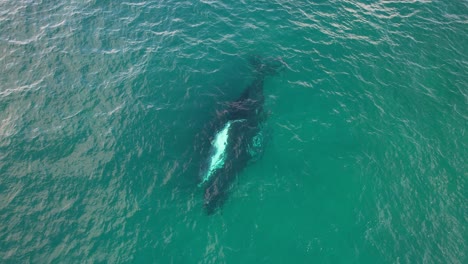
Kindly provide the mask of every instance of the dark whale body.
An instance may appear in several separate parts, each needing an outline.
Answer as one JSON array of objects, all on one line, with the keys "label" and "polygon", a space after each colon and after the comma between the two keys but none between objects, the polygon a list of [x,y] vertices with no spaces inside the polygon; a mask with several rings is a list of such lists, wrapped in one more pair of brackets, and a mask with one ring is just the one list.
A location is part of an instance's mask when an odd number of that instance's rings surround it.
[{"label": "dark whale body", "polygon": [[250,60],[254,70],[254,77],[251,83],[237,100],[228,104],[225,110],[218,114],[213,126],[215,134],[207,139],[211,141],[212,145],[209,157],[202,171],[203,179],[201,184],[204,188],[204,207],[207,214],[212,214],[223,205],[227,198],[231,187],[237,176],[247,165],[251,159],[255,156],[261,146],[261,126],[266,117],[263,107],[264,105],[264,96],[263,89],[265,77],[276,73],[282,65],[282,61],[278,59],[264,59],[255,57]]}]

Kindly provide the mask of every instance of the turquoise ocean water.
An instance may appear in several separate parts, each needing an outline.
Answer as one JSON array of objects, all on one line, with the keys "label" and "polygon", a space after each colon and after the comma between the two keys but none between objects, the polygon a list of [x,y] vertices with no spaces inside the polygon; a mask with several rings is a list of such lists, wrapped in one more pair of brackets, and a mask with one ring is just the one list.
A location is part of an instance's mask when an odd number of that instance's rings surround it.
[{"label": "turquoise ocean water", "polygon": [[[0,263],[467,263],[468,211],[467,191],[468,49],[468,1],[404,0],[399,1],[371,0],[176,1],[170,0],[142,1],[0,0]],[[200,132],[226,102],[237,99],[253,76],[248,63],[249,56],[282,58],[288,67],[279,74],[267,78],[264,84],[267,138],[261,157],[241,172],[221,210],[209,216],[203,211],[203,189],[198,186],[200,165],[205,159],[197,150]]]}]

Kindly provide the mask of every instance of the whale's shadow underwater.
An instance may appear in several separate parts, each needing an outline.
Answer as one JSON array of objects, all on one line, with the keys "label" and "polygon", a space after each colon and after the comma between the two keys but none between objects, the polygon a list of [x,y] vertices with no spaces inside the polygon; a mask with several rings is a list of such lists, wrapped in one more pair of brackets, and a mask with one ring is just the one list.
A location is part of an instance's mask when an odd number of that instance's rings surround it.
[{"label": "whale's shadow underwater", "polygon": [[217,113],[215,119],[211,122],[200,140],[210,144],[209,151],[206,151],[204,161],[200,166],[200,173],[201,181],[199,185],[204,189],[204,208],[206,213],[210,215],[216,212],[226,201],[232,186],[238,175],[248,164],[252,160],[256,157],[263,147],[262,130],[262,125],[266,118],[264,107],[264,81],[266,77],[275,75],[285,66],[284,62],[278,58],[264,58],[256,56],[249,59],[253,73],[253,80],[245,89],[239,98],[232,102],[227,103],[223,109]]}]

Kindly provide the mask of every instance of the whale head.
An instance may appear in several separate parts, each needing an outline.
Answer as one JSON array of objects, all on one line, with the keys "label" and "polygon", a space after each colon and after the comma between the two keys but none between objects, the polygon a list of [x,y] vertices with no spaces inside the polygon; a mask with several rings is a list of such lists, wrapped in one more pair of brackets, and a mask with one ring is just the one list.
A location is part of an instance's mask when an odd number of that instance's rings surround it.
[{"label": "whale head", "polygon": [[222,180],[216,179],[205,189],[204,198],[204,208],[206,212],[207,215],[212,215],[216,212],[218,208],[221,208],[227,199],[228,194],[228,190],[225,188],[224,184],[226,184],[221,181]]}]

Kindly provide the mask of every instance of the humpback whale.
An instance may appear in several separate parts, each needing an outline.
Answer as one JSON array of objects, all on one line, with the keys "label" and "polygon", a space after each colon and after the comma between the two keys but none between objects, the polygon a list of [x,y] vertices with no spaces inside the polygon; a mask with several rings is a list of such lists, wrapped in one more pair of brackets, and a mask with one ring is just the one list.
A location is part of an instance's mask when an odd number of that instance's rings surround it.
[{"label": "humpback whale", "polygon": [[262,146],[262,139],[261,128],[266,116],[263,108],[264,104],[264,95],[263,91],[264,81],[267,76],[271,76],[277,73],[284,63],[280,59],[253,57],[250,61],[253,69],[253,80],[242,93],[240,97],[236,100],[227,104],[224,110],[218,113],[215,120],[211,126],[211,135],[205,139],[211,141],[210,151],[206,163],[202,165],[201,174],[202,178],[199,186],[204,187],[204,208],[208,216],[212,214],[225,203],[230,191],[232,185],[238,175],[258,153]]}]

